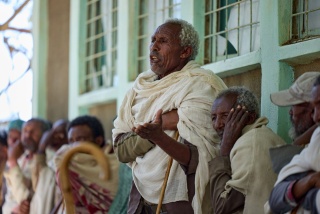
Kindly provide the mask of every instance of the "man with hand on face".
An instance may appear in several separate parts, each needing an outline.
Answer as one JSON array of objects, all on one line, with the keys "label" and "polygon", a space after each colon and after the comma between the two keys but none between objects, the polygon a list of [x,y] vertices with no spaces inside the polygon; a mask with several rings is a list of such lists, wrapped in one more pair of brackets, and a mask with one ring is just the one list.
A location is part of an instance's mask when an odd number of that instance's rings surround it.
[{"label": "man with hand on face", "polygon": [[35,167],[35,155],[38,149],[39,143],[44,132],[50,129],[49,123],[45,120],[38,118],[32,118],[23,124],[21,137],[21,141],[17,141],[8,151],[7,169],[4,174],[6,180],[8,191],[5,198],[5,202],[3,206],[3,213],[11,214],[14,213],[29,213],[30,206],[30,202],[33,196],[35,189],[35,182],[36,178],[33,170]]},{"label": "man with hand on face", "polygon": [[21,139],[21,133],[23,125],[26,122],[20,119],[16,119],[11,121],[10,121],[8,125],[8,147],[9,147],[13,146],[16,141]]},{"label": "man with hand on face", "polygon": [[62,196],[59,188],[56,184],[55,177],[54,163],[53,158],[58,149],[62,146],[68,143],[67,128],[69,121],[65,119],[59,119],[53,123],[52,128],[43,134],[38,147],[38,150],[35,156],[36,161],[34,171],[35,178],[34,185],[36,187],[35,192],[32,198],[30,206],[30,213],[34,214],[51,213],[55,206],[58,206],[60,200]]},{"label": "man with hand on face", "polygon": [[[209,213],[210,202],[204,202],[209,177],[208,172],[208,163],[218,152],[218,140],[216,134],[210,125],[210,107],[218,92],[226,88],[222,80],[211,71],[203,69],[194,60],[198,52],[199,40],[197,32],[188,22],[178,19],[172,19],[159,26],[151,37],[150,52],[150,62],[151,70],[141,73],[137,78],[133,86],[127,93],[120,108],[118,116],[114,122],[113,136],[114,148],[119,160],[129,165],[132,169],[133,181],[129,202],[128,213],[155,213],[168,166],[168,162],[171,156],[173,160],[160,212],[177,213]],[[180,138],[173,139],[178,130]]]},{"label": "man with hand on face", "polygon": [[244,87],[232,87],[221,92],[213,103],[212,107],[211,116],[213,128],[216,130],[221,140],[220,155],[209,162],[210,181],[211,197],[214,213],[236,213],[255,214],[264,212],[264,204],[268,198],[271,191],[276,180],[276,175],[273,171],[269,155],[269,148],[285,144],[285,142],[270,129],[265,126],[268,124],[268,119],[264,117],[260,117],[258,102],[254,94]]}]

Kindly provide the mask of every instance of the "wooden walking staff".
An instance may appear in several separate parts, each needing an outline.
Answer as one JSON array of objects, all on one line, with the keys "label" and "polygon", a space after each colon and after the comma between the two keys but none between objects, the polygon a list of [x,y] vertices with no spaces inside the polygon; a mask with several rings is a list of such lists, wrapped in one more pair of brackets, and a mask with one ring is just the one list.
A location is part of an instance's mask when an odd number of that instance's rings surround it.
[{"label": "wooden walking staff", "polygon": [[109,165],[107,157],[106,157],[101,149],[97,146],[92,143],[88,142],[81,142],[79,144],[67,151],[62,159],[61,164],[59,170],[60,170],[59,179],[60,181],[62,194],[64,199],[64,203],[66,208],[66,214],[75,214],[75,206],[73,197],[72,192],[72,188],[70,183],[69,174],[69,163],[73,156],[77,153],[87,153],[92,155],[96,160],[101,167],[102,169],[100,176],[103,179],[108,180],[110,176],[109,173]]},{"label": "wooden walking staff", "polygon": [[[160,214],[160,212],[164,196],[167,184],[168,179],[170,172],[173,160],[173,159],[170,155],[169,157],[168,164],[164,180],[162,186],[160,195],[159,200],[157,207],[156,214]],[[175,140],[178,141],[179,136],[179,132],[177,131],[175,135]]]}]

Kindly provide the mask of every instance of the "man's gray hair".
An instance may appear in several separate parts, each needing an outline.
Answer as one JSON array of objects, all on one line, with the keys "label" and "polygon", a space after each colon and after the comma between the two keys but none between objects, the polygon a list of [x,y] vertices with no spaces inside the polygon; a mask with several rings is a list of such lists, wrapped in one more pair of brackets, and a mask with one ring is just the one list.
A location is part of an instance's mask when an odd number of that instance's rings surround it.
[{"label": "man's gray hair", "polygon": [[181,31],[179,36],[181,41],[180,44],[183,48],[184,47],[190,46],[192,49],[192,53],[190,57],[189,56],[189,60],[194,60],[196,57],[198,53],[199,45],[199,36],[197,32],[193,26],[191,24],[186,21],[181,19],[173,18],[174,19],[169,19],[165,21],[165,23],[169,23],[178,24],[181,26]]},{"label": "man's gray hair", "polygon": [[248,111],[248,112],[255,113],[257,117],[260,117],[260,110],[257,97],[248,89],[246,87],[240,86],[234,86],[222,91],[218,94],[216,99],[230,95],[234,95],[237,96],[237,100],[234,106],[235,108],[237,105],[244,106],[245,106]]}]

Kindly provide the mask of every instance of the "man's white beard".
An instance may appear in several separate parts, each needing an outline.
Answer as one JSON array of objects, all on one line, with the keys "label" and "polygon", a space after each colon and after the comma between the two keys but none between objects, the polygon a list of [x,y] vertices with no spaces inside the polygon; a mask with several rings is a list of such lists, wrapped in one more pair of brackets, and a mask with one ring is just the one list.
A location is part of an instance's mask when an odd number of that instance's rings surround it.
[{"label": "man's white beard", "polygon": [[289,137],[293,140],[291,141],[296,140],[294,139],[298,137],[294,127],[293,126],[289,129],[288,133]]}]

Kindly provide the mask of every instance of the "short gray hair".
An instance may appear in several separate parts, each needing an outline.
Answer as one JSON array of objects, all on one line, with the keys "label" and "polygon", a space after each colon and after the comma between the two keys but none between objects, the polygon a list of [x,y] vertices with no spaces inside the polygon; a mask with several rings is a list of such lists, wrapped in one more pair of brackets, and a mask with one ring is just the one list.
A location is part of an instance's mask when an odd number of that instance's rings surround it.
[{"label": "short gray hair", "polygon": [[235,104],[236,107],[238,105],[245,106],[248,111],[252,113],[255,113],[257,117],[260,117],[260,110],[257,97],[253,94],[250,90],[243,86],[234,86],[222,91],[217,95],[216,99],[230,95],[234,95],[237,96],[237,100]]},{"label": "short gray hair", "polygon": [[194,60],[196,57],[198,53],[199,45],[199,36],[197,32],[193,26],[191,24],[184,20],[175,18],[173,18],[165,21],[165,23],[179,24],[181,27],[180,35],[179,36],[180,40],[180,44],[183,48],[184,47],[190,46],[192,49],[192,53],[190,57],[189,56],[189,60]]}]

